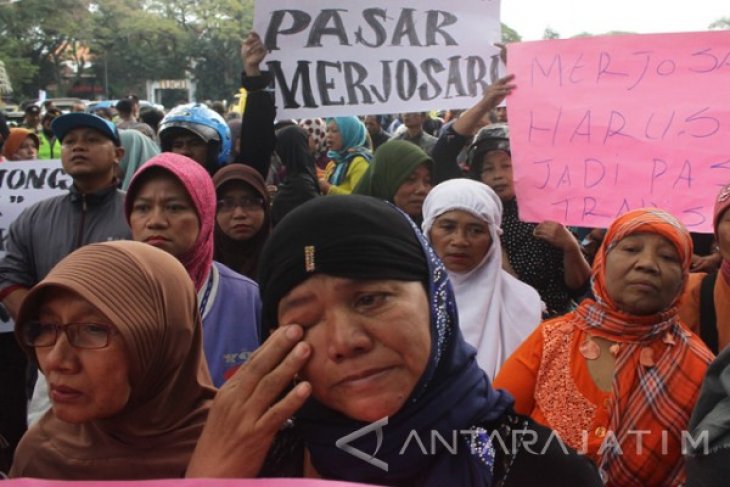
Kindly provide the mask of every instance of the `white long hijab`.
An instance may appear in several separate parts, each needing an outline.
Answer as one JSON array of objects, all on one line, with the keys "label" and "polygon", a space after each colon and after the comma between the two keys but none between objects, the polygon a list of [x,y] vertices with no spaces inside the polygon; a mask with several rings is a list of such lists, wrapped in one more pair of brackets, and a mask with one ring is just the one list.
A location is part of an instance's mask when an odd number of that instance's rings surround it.
[{"label": "white long hijab", "polygon": [[477,363],[493,379],[504,361],[540,323],[543,304],[536,290],[515,278],[502,269],[502,252],[500,240],[503,207],[500,199],[490,187],[483,183],[468,179],[453,179],[435,186],[428,195],[423,206],[424,219],[422,226],[423,233],[430,242],[430,232],[435,220],[446,212],[457,210],[466,212],[487,223],[492,243],[484,258],[475,268],[463,273],[447,270],[455,292],[460,326],[466,341],[477,349]]}]

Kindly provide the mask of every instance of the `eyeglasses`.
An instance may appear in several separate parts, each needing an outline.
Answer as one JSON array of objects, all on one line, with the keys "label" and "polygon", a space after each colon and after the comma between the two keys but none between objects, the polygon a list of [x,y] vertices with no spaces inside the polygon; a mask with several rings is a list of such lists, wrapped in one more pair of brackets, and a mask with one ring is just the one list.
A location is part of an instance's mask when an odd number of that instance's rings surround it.
[{"label": "eyeglasses", "polygon": [[31,347],[46,347],[53,346],[56,342],[60,332],[65,333],[69,342],[73,347],[81,349],[100,349],[108,346],[110,337],[119,333],[115,328],[110,325],[91,323],[71,323],[63,325],[32,321],[26,323],[22,330],[22,335],[24,343]]},{"label": "eyeglasses", "polygon": [[249,211],[259,210],[264,208],[264,202],[263,198],[253,197],[247,198],[223,198],[217,201],[217,207],[220,212],[231,212],[238,208]]}]

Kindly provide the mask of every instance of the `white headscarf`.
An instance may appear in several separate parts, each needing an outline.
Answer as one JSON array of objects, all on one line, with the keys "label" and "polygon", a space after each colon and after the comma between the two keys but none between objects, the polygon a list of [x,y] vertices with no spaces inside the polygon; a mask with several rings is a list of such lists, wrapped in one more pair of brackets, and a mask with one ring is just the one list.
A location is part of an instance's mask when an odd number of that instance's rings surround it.
[{"label": "white headscarf", "polygon": [[502,364],[540,322],[543,304],[536,290],[515,278],[502,269],[502,253],[500,239],[503,207],[500,199],[492,189],[483,183],[468,179],[453,179],[435,186],[428,195],[423,206],[424,221],[422,225],[423,233],[430,242],[430,231],[434,222],[440,215],[453,210],[464,211],[487,223],[492,243],[483,260],[473,269],[464,273],[448,271],[456,296],[460,327],[467,342],[477,349],[477,362],[490,378],[494,378]]}]

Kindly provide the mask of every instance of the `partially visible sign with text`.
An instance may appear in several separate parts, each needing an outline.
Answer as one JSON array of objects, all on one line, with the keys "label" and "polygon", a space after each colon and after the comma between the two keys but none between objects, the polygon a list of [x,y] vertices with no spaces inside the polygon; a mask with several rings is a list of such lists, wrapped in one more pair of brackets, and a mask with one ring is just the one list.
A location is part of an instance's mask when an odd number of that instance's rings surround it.
[{"label": "partially visible sign with text", "polygon": [[589,227],[605,227],[618,216],[635,208],[653,206],[668,210],[682,220],[692,232],[711,232],[713,201],[721,186],[730,180],[730,31],[682,34],[640,35],[557,40],[511,44],[508,49],[508,70],[516,75],[517,88],[509,99],[508,108],[515,183],[521,219],[528,221],[556,220],[565,224]]},{"label": "partially visible sign with text", "polygon": [[[0,257],[5,256],[5,246],[10,225],[24,209],[41,200],[66,193],[72,184],[72,179],[63,171],[60,160],[44,161],[28,161],[6,162],[0,163]],[[6,311],[0,306],[0,332],[12,331],[13,323]]]},{"label": "partially visible sign with text", "polygon": [[499,74],[499,54],[493,43],[500,41],[499,0],[458,0],[448,3],[438,0],[309,0],[305,2],[288,0],[257,1],[254,25],[269,52],[265,63],[275,79],[278,117],[289,118],[424,111],[436,108],[463,108],[473,105]]}]

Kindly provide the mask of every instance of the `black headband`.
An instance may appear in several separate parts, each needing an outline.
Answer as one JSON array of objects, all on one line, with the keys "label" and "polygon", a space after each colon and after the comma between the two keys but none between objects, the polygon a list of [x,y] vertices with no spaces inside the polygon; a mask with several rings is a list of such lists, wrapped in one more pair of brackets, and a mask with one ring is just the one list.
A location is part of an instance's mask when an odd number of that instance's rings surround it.
[{"label": "black headband", "polygon": [[391,205],[375,198],[364,196],[349,195],[322,197],[312,200],[288,214],[277,226],[264,247],[259,265],[259,285],[263,303],[261,336],[264,340],[269,331],[278,325],[277,311],[279,301],[295,287],[317,273],[352,279],[379,280],[427,281],[429,274],[427,262],[413,227],[404,214]]}]

